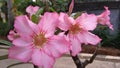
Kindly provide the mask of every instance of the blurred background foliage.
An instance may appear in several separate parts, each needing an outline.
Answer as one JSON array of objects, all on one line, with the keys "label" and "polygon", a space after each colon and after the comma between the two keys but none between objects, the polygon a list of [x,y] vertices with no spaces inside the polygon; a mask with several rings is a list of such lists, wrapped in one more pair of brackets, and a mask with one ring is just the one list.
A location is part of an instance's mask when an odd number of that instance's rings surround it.
[{"label": "blurred background foliage", "polygon": [[[40,8],[45,8],[44,11],[54,11],[61,12],[59,11],[66,12],[68,11],[68,7],[70,6],[68,6],[71,0],[48,0],[48,2],[44,2],[41,0],[34,0],[36,1],[30,0],[11,0],[12,2],[12,13],[13,17],[23,14],[26,14],[25,10],[27,6],[31,5],[36,6],[40,6]],[[113,47],[119,49],[120,49],[120,29],[117,35],[115,36],[114,37],[109,34],[109,30],[108,27],[102,26],[100,25],[93,33],[97,34],[98,35],[103,39],[102,42],[102,46],[109,47]],[[3,37],[6,37],[10,29],[13,29],[13,25],[8,25],[11,23],[8,23],[8,13],[7,0],[0,0],[0,40],[2,36]],[[92,1],[118,1],[116,0],[89,0]],[[87,0],[74,0],[77,2],[90,2]]]},{"label": "blurred background foliage", "polygon": [[[45,11],[57,11],[58,12],[63,11],[63,12],[67,11],[69,2],[71,1],[69,0],[49,0],[46,2],[41,1],[43,0],[11,0],[12,2],[12,11],[13,15],[12,13],[13,17],[23,14],[26,14],[26,11],[25,10],[27,6],[31,5],[36,6],[40,6],[40,8],[48,8],[43,10]],[[9,26],[8,19],[8,13],[7,0],[0,0],[0,37],[5,36],[7,35],[10,29],[12,29],[13,25]]]}]

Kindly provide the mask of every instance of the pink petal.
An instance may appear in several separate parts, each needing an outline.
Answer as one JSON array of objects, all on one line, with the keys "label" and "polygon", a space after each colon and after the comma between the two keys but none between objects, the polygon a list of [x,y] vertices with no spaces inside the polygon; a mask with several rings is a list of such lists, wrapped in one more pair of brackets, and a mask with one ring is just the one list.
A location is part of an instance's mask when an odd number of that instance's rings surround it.
[{"label": "pink petal", "polygon": [[16,17],[14,26],[16,30],[20,35],[24,36],[28,35],[27,36],[32,34],[32,31],[29,25],[27,20],[29,20],[25,18],[28,18],[24,15],[22,15],[17,17]]},{"label": "pink petal", "polygon": [[29,20],[27,16],[26,17],[27,21],[30,28],[34,33],[38,34],[39,33],[39,29],[38,25],[34,23],[30,20]]},{"label": "pink petal", "polygon": [[87,31],[83,31],[77,35],[78,39],[83,43],[87,44],[98,45],[96,44],[100,43],[101,40],[98,36],[91,33]]},{"label": "pink petal", "polygon": [[82,15],[77,18],[76,21],[77,22],[78,22],[83,29],[88,30],[94,30],[96,28],[97,24],[97,16],[96,16],[93,14],[89,14],[89,15],[86,13],[82,13]]},{"label": "pink petal", "polygon": [[36,13],[39,9],[39,7],[37,6],[33,6],[31,5],[27,7],[26,10],[27,13],[31,15],[29,16],[31,16]]},{"label": "pink petal", "polygon": [[18,38],[14,40],[13,39],[13,44],[16,46],[21,47],[30,46],[32,43],[31,44],[32,40],[31,39],[27,39],[29,40],[22,38]]},{"label": "pink petal", "polygon": [[34,49],[32,57],[32,60],[33,64],[34,64],[38,66],[42,66],[44,68],[53,68],[53,65],[55,61],[55,59],[47,55],[47,54],[42,51],[38,49]]},{"label": "pink petal", "polygon": [[102,24],[103,25],[107,25],[112,31],[113,29],[113,25],[111,25],[110,20],[110,16],[109,18],[110,12],[108,9],[108,7],[104,7],[105,9],[105,11],[96,17],[98,17],[98,23]]},{"label": "pink petal", "polygon": [[41,19],[38,25],[40,29],[41,30],[47,34],[52,35],[53,35],[58,22],[58,14],[54,12],[55,13],[46,12],[42,18]]},{"label": "pink petal", "polygon": [[81,43],[77,38],[77,37],[73,35],[69,35],[70,40],[71,44],[71,46],[72,56],[76,56],[82,49],[81,48]]},{"label": "pink petal", "polygon": [[55,36],[53,37],[52,37],[46,46],[47,47],[44,47],[45,52],[50,55],[54,57],[60,57],[61,55],[67,53],[65,52],[69,52],[69,45],[70,45],[68,41],[62,36]]},{"label": "pink petal", "polygon": [[17,33],[16,34],[14,30],[10,30],[9,35],[6,37],[11,41],[12,41],[17,38],[19,38],[19,35]]},{"label": "pink petal", "polygon": [[58,27],[63,30],[67,31],[72,24],[71,24],[74,20],[69,17],[68,16],[66,13],[60,13],[59,20],[59,22]]},{"label": "pink petal", "polygon": [[12,46],[11,48],[10,46],[9,53],[9,58],[15,59],[19,60],[23,62],[27,62],[31,59],[32,49],[29,47],[20,47]]}]

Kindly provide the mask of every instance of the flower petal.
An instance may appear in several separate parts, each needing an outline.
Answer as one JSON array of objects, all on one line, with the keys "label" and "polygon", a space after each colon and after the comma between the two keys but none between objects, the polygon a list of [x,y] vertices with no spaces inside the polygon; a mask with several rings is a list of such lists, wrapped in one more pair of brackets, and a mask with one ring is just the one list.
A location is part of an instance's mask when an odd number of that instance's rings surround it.
[{"label": "flower petal", "polygon": [[82,15],[77,18],[76,21],[77,22],[78,22],[83,29],[88,30],[94,30],[96,28],[97,24],[97,16],[96,16],[93,14],[89,14],[89,15],[86,13],[82,13]]},{"label": "flower petal", "polygon": [[110,16],[109,18],[110,12],[108,9],[108,7],[104,7],[106,11],[105,11],[96,17],[98,17],[98,23],[103,24],[101,25],[106,25],[112,30],[113,30],[113,26],[110,22]]},{"label": "flower petal", "polygon": [[31,15],[29,16],[31,16],[37,12],[39,8],[38,6],[33,6],[31,5],[27,7],[26,10],[27,13]]},{"label": "flower petal", "polygon": [[34,64],[38,66],[42,66],[44,68],[53,68],[53,65],[55,61],[55,59],[49,56],[42,51],[38,49],[34,49],[32,57],[32,60],[33,64]]},{"label": "flower petal", "polygon": [[9,35],[6,37],[11,41],[12,41],[17,38],[19,38],[19,35],[17,33],[16,34],[14,30],[10,30]]},{"label": "flower petal", "polygon": [[9,58],[16,59],[21,60],[19,61],[25,62],[29,61],[31,59],[32,49],[29,47],[20,47],[12,46],[11,48],[10,46],[9,53]]},{"label": "flower petal", "polygon": [[65,52],[69,52],[69,45],[70,45],[68,41],[62,36],[55,36],[51,38],[46,47],[44,47],[45,52],[48,54],[53,56],[54,57],[60,57],[61,55],[67,53]]},{"label": "flower petal", "polygon": [[45,33],[46,31],[46,34],[53,35],[58,22],[58,14],[54,12],[55,13],[46,12],[44,15],[44,17],[43,15],[38,25],[41,31],[42,29]]},{"label": "flower petal", "polygon": [[98,36],[91,33],[87,31],[83,31],[79,33],[77,37],[78,37],[78,38],[82,43],[95,45],[99,43],[101,40]]},{"label": "flower petal", "polygon": [[77,38],[77,37],[72,36],[68,37],[70,38],[71,46],[72,56],[76,56],[82,49],[81,48],[81,43]]},{"label": "flower petal", "polygon": [[64,13],[60,13],[58,26],[60,29],[67,31],[72,24],[71,25],[72,19],[69,19],[68,15]]},{"label": "flower petal", "polygon": [[32,33],[32,31],[29,25],[27,20],[29,20],[25,18],[27,17],[25,15],[21,15],[21,16],[16,17],[14,26],[16,31],[21,35],[24,36],[31,35]]},{"label": "flower petal", "polygon": [[27,40],[23,38],[18,38],[14,40],[13,39],[13,43],[15,46],[22,47],[29,46],[33,43],[31,41],[33,40],[29,39]]},{"label": "flower petal", "polygon": [[27,21],[30,28],[34,33],[38,34],[39,33],[39,29],[38,25],[34,23],[30,20],[29,20],[27,16],[26,17]]}]

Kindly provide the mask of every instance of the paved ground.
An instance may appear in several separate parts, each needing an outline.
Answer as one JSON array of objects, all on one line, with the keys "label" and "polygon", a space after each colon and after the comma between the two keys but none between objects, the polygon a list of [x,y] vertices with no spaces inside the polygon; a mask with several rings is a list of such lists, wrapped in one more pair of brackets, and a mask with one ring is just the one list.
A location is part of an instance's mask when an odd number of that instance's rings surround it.
[{"label": "paved ground", "polygon": [[[120,68],[120,62],[106,61],[95,60],[92,64],[90,64],[85,68]],[[76,68],[76,67],[73,62],[71,58],[72,57],[63,57],[59,59],[58,58],[54,66],[54,68]],[[1,60],[0,63],[0,68],[7,68],[8,65],[13,64],[17,62],[18,62],[20,61],[9,59],[5,59],[7,60]],[[33,68],[32,64],[24,64],[22,65],[18,65],[10,68]],[[7,50],[0,50],[0,55],[2,55],[7,54]],[[84,59],[81,60],[84,61]]]}]

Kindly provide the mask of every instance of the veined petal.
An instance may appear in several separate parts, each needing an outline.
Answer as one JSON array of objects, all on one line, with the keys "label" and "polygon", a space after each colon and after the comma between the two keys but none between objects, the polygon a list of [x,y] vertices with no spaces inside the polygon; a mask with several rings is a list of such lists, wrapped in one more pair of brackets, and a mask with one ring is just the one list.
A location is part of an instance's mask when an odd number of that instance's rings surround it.
[{"label": "veined petal", "polygon": [[69,52],[69,45],[70,45],[68,41],[62,36],[55,36],[53,37],[52,37],[46,46],[47,47],[44,47],[45,52],[50,55],[54,57],[60,57],[61,55],[67,53],[65,52]]},{"label": "veined petal", "polygon": [[91,33],[87,31],[81,31],[83,32],[79,33],[77,37],[78,37],[78,38],[82,43],[95,45],[99,43],[101,40],[98,36]]},{"label": "veined petal", "polygon": [[16,17],[14,26],[16,31],[21,35],[24,36],[33,34],[32,33],[32,31],[29,25],[25,15],[21,15],[21,16]]},{"label": "veined petal", "polygon": [[38,25],[34,23],[30,20],[29,20],[27,16],[25,16],[27,20],[29,26],[32,31],[37,34],[38,32],[39,34],[39,29]]},{"label": "veined petal", "polygon": [[42,29],[45,33],[46,31],[46,34],[50,34],[53,35],[56,27],[57,27],[58,19],[58,14],[54,12],[55,13],[46,12],[44,15],[44,17],[43,15],[38,25],[41,31]]},{"label": "veined petal", "polygon": [[[69,18],[67,14],[63,13],[60,13],[58,26],[60,29],[67,31],[72,24],[70,23],[72,22],[67,19]],[[72,20],[71,18],[70,20]]]},{"label": "veined petal", "polygon": [[84,13],[76,19],[76,23],[77,21],[83,29],[88,30],[94,30],[96,28],[97,24],[97,16],[93,15],[95,14],[89,14],[89,15],[86,13]]},{"label": "veined petal", "polygon": [[76,56],[82,49],[81,48],[81,43],[77,38],[76,36],[70,36],[71,47],[70,47],[72,52],[72,56]]},{"label": "veined petal", "polygon": [[49,56],[45,53],[42,51],[38,49],[34,49],[32,56],[32,60],[33,64],[37,65],[38,66],[42,66],[44,68],[53,68],[53,65],[55,61],[55,59]]},{"label": "veined petal", "polygon": [[16,46],[21,47],[30,46],[32,44],[32,40],[30,39],[18,38],[14,40],[13,41],[12,43]]},{"label": "veined petal", "polygon": [[25,62],[29,61],[31,59],[32,49],[29,47],[22,47],[12,46],[11,48],[10,46],[9,53],[9,58],[20,60],[20,61]]}]

